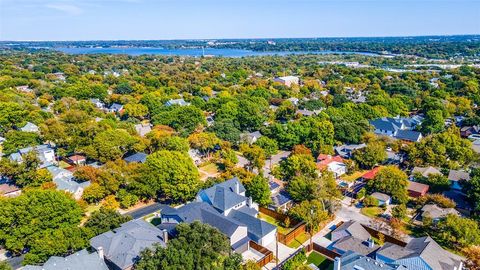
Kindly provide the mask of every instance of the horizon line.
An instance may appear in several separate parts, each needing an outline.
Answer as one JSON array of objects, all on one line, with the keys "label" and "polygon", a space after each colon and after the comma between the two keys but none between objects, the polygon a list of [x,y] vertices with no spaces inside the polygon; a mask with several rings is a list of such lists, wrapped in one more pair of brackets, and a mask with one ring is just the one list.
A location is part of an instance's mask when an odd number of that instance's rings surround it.
[{"label": "horizon line", "polygon": [[480,38],[480,33],[476,33],[474,34],[471,33],[467,34],[436,34],[414,35],[403,35],[381,36],[335,36],[313,37],[266,37],[244,38],[192,38],[152,39],[96,39],[74,40],[61,40],[63,39],[55,40],[0,40],[0,42],[66,42],[82,42],[105,41],[197,41],[230,40],[267,40],[290,39],[344,39],[367,38],[405,38],[428,37],[448,37],[471,36],[479,36]]}]

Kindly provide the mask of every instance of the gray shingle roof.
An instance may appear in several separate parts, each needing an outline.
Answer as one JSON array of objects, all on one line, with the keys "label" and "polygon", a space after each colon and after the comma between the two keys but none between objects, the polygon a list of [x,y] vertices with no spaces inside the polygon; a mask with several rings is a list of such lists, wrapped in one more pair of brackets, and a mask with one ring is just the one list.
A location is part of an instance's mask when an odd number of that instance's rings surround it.
[{"label": "gray shingle roof", "polygon": [[123,224],[120,227],[97,236],[91,239],[90,242],[91,246],[97,250],[100,246],[104,249],[105,258],[123,270],[133,265],[138,259],[140,252],[147,248],[152,248],[154,244],[158,244],[164,247],[166,246],[162,236],[162,231],[148,223],[140,219],[138,220],[133,220]]},{"label": "gray shingle roof", "polygon": [[246,225],[249,237],[252,235],[257,239],[263,238],[263,237],[276,230],[276,226],[264,221],[242,211],[233,210],[229,213],[228,217],[233,219],[241,223]]},{"label": "gray shingle roof", "polygon": [[410,241],[404,248],[394,244],[388,243],[378,250],[377,253],[378,254],[396,261],[401,260],[404,264],[406,259],[412,259],[419,257],[434,270],[450,270],[459,266],[462,259],[461,257],[445,250],[438,245],[432,238],[427,236],[428,237],[415,238]]},{"label": "gray shingle roof", "polygon": [[240,182],[237,177],[231,179],[215,185],[207,189],[200,191],[197,196],[200,200],[210,204],[218,210],[222,212],[226,210],[247,200],[245,196],[235,193],[237,183],[239,186],[239,193],[244,194],[245,190],[244,186]]},{"label": "gray shingle roof", "polygon": [[175,216],[179,218],[182,222],[191,223],[197,221],[210,225],[218,229],[228,237],[232,236],[238,228],[245,225],[231,218],[225,216],[217,212],[213,207],[206,203],[202,202],[193,202],[176,209],[174,208],[169,208],[162,210],[162,216]]},{"label": "gray shingle roof", "polygon": [[375,245],[373,247],[369,247],[368,242],[366,241],[361,240],[352,236],[347,236],[335,242],[332,246],[333,248],[341,250],[346,252],[347,251],[353,251],[360,254],[364,255],[368,255],[371,254],[376,251],[379,247]]},{"label": "gray shingle roof", "polygon": [[464,180],[468,181],[470,180],[470,176],[468,172],[456,170],[450,170],[449,172],[448,179],[452,181],[459,181]]},{"label": "gray shingle roof", "polygon": [[363,241],[365,241],[372,237],[371,236],[360,223],[352,220],[345,222],[333,231],[333,232],[346,231],[352,236]]},{"label": "gray shingle roof", "polygon": [[428,167],[414,167],[412,171],[412,174],[418,173],[425,177],[428,177],[428,175],[441,174],[439,175],[443,174],[437,168],[430,166]]},{"label": "gray shingle roof", "polygon": [[422,212],[422,216],[427,215],[432,218],[435,219],[443,218],[447,216],[448,214],[459,215],[458,211],[452,208],[442,208],[438,206],[435,204],[428,204],[424,206],[423,206],[421,210]]},{"label": "gray shingle roof", "polygon": [[370,195],[372,196],[378,200],[384,201],[385,202],[390,200],[392,198],[388,195],[383,193],[377,192],[375,192]]},{"label": "gray shingle roof", "polygon": [[342,257],[337,259],[337,260],[341,261],[341,266],[340,270],[357,270],[361,269],[366,270],[392,270],[399,269],[397,270],[406,269],[405,267],[399,268],[393,267],[377,261],[373,259],[363,255],[350,251],[342,255]]},{"label": "gray shingle roof", "polygon": [[50,166],[46,169],[51,173],[53,182],[57,185],[56,186],[57,190],[61,190],[70,192],[71,193],[75,193],[79,190],[77,189],[83,188],[83,189],[87,187],[91,184],[90,181],[80,182],[75,181],[73,175],[70,171],[60,168],[56,166]]},{"label": "gray shingle roof", "polygon": [[139,152],[124,158],[124,161],[128,163],[136,162],[139,163],[145,163],[146,159],[148,155],[145,153]]},{"label": "gray shingle roof", "polygon": [[95,252],[90,254],[84,249],[66,257],[61,257],[53,256],[48,259],[42,266],[34,266],[28,265],[23,268],[25,270],[89,270],[109,270],[103,259],[99,257],[98,253]]},{"label": "gray shingle roof", "polygon": [[421,139],[422,135],[420,132],[408,130],[398,130],[396,136],[395,134],[395,138],[399,139],[404,140],[415,142],[419,141]]}]

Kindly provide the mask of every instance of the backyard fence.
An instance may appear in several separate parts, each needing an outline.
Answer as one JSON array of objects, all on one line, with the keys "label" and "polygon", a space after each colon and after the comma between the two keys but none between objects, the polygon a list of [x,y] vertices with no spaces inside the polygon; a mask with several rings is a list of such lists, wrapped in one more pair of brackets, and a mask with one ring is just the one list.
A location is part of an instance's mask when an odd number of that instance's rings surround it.
[{"label": "backyard fence", "polygon": [[264,255],[261,259],[256,262],[256,263],[259,267],[263,267],[264,266],[273,260],[274,258],[273,252],[264,247],[260,245],[259,245],[253,241],[250,241],[249,243],[250,247],[254,249],[260,253]]},{"label": "backyard fence", "polygon": [[337,257],[341,257],[342,256],[334,251],[328,249],[316,243],[313,243],[313,250],[317,252],[318,252],[323,255],[327,258],[331,260],[333,260]]},{"label": "backyard fence", "polygon": [[[283,244],[287,245],[294,241],[296,237],[300,236],[301,235],[306,232],[306,226],[304,222],[301,222],[297,220],[291,219],[291,226],[293,226],[293,228],[286,234],[282,234],[284,233],[277,232],[278,241]],[[285,214],[274,211],[267,208],[259,207],[259,212],[274,218],[279,221],[283,223],[289,217]]]},{"label": "backyard fence", "polygon": [[378,237],[379,233],[380,234],[384,235],[384,239],[386,243],[387,242],[395,244],[399,246],[404,247],[408,244],[407,243],[403,241],[393,237],[390,235],[386,234],[366,225],[362,224],[361,224],[369,234],[375,237]]}]

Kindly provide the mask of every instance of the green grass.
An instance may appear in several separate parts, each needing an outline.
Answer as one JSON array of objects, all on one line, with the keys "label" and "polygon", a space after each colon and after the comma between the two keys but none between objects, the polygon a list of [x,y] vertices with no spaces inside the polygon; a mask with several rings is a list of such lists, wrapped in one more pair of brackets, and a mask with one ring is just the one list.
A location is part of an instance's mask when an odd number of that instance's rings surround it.
[{"label": "green grass", "polygon": [[206,172],[211,174],[215,174],[219,172],[218,167],[215,163],[210,163],[204,166],[198,168]]},{"label": "green grass", "polygon": [[362,176],[366,171],[364,170],[360,171],[357,171],[353,173],[350,175],[345,174],[340,177],[343,180],[349,182],[353,182]]},{"label": "green grass", "polygon": [[261,213],[259,213],[257,217],[273,225],[277,226],[277,231],[282,234],[286,234],[291,231],[291,228],[286,228],[282,226],[281,227],[280,221],[268,215]]},{"label": "green grass", "polygon": [[159,225],[160,223],[161,225],[161,218],[154,218],[149,222],[155,226]]},{"label": "green grass", "polygon": [[361,209],[361,213],[366,216],[373,218],[377,217],[385,211],[382,208],[378,207],[365,207]]},{"label": "green grass", "polygon": [[317,252],[313,251],[314,252],[311,252],[307,259],[307,263],[306,264],[308,265],[312,263],[317,266],[322,270],[328,270],[333,269],[333,263],[325,257],[324,256]]},{"label": "green grass", "polygon": [[305,232],[295,238],[292,242],[287,245],[288,247],[295,248],[295,249],[299,247],[304,243],[309,240],[309,234]]}]

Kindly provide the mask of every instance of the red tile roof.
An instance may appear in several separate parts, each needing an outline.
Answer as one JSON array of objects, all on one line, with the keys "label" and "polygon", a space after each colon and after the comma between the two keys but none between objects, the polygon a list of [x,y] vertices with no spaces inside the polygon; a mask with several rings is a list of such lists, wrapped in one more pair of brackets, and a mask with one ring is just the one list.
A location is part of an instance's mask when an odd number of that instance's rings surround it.
[{"label": "red tile roof", "polygon": [[366,180],[373,180],[380,169],[382,167],[376,167],[362,175],[362,178]]},{"label": "red tile roof", "polygon": [[334,156],[324,154],[320,154],[317,158],[317,167],[320,169],[326,168],[330,163],[334,162],[338,162],[343,163],[344,161],[342,157],[338,155]]}]

